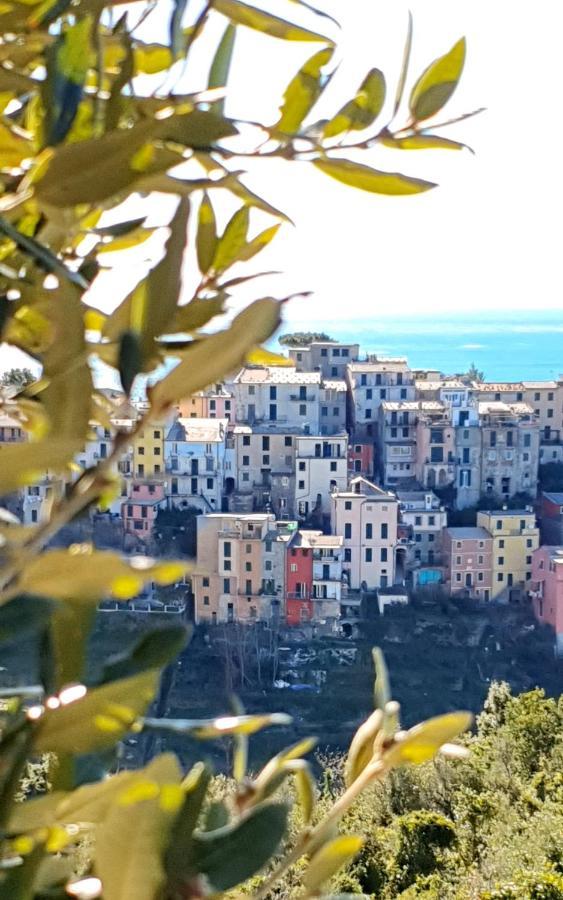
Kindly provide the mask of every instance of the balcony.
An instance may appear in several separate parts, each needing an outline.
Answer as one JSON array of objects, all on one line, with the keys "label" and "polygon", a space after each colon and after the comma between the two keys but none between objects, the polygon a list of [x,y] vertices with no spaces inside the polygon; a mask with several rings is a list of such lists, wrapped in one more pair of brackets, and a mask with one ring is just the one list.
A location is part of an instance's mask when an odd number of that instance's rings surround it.
[{"label": "balcony", "polygon": [[286,592],[286,600],[301,600],[305,601],[310,599],[309,593],[307,590],[305,593],[299,592]]},{"label": "balcony", "polygon": [[312,402],[316,402],[317,399],[315,395],[308,395],[304,396],[293,394],[289,396],[290,401],[305,403]]}]

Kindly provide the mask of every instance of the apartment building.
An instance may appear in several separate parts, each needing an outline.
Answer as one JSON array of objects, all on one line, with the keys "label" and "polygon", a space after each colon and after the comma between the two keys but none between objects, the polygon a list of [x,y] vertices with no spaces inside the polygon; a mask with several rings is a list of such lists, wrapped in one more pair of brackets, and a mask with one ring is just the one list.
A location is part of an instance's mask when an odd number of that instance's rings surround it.
[{"label": "apartment building", "polygon": [[455,482],[456,475],[455,434],[450,409],[440,401],[420,401],[420,408],[416,421],[415,439],[416,443],[416,457],[415,472],[417,480],[424,488],[444,487]]},{"label": "apartment building", "polygon": [[295,501],[294,505],[298,518],[303,519],[313,514],[321,519],[330,515],[330,498],[333,493],[345,490],[348,482],[347,470],[348,436],[344,434],[330,437],[304,436],[296,436],[295,459]]},{"label": "apartment building", "polygon": [[348,476],[351,478],[360,475],[368,479],[373,479],[374,475],[374,458],[375,458],[373,442],[362,442],[350,441],[348,448]]},{"label": "apartment building", "polygon": [[477,513],[477,526],[485,528],[492,537],[492,582],[491,599],[502,601],[516,601],[522,599],[524,591],[528,589],[532,575],[532,559],[534,550],[539,546],[539,530],[536,525],[535,514],[531,508],[520,510],[506,510],[482,511]]},{"label": "apartment building", "polygon": [[64,495],[64,481],[59,474],[52,472],[46,472],[40,480],[23,488],[20,494],[20,506],[18,511],[21,515],[23,525],[31,525],[48,521],[53,503]]},{"label": "apartment building", "polygon": [[273,512],[281,519],[290,519],[294,517],[295,489],[295,454],[297,437],[302,434],[302,429],[267,424],[254,426],[238,425],[230,427],[227,434],[227,449],[225,459],[225,493],[229,501],[229,510],[238,512],[257,510]]},{"label": "apartment building", "polygon": [[466,407],[473,395],[473,389],[458,379],[438,379],[433,381],[426,379],[417,379],[415,383],[416,395],[416,399],[425,400],[434,400],[442,403],[450,409]]},{"label": "apartment building", "polygon": [[342,596],[342,550],[343,540],[341,536],[327,535],[315,530],[299,530],[287,546],[286,569],[286,620],[288,625],[300,625],[307,623],[323,625],[330,624],[334,626],[340,616],[340,608]]},{"label": "apartment building", "polygon": [[475,527],[449,527],[445,529],[443,541],[446,586],[452,596],[459,594],[478,600],[487,601],[492,600],[493,580],[492,571],[493,539],[490,533],[480,525]]},{"label": "apartment building", "polygon": [[442,539],[444,530],[447,526],[447,513],[439,498],[431,491],[398,491],[397,496],[399,504],[401,522],[408,526],[408,539],[409,551],[407,555],[407,566],[411,567],[420,566],[437,566],[442,564]]},{"label": "apartment building", "polygon": [[221,508],[224,483],[227,428],[228,423],[226,419],[216,419],[178,418],[167,432],[164,447],[168,486],[167,491],[172,506],[193,506],[204,512],[219,511]]},{"label": "apartment building", "polygon": [[182,418],[217,418],[230,420],[233,415],[233,396],[222,384],[217,384],[205,390],[197,392],[190,397],[180,401],[178,405],[179,413]]},{"label": "apartment building", "polygon": [[256,424],[275,423],[302,428],[305,433],[319,434],[321,425],[320,417],[321,376],[320,372],[299,372],[293,367],[257,367],[243,368],[228,386],[233,393],[235,406],[235,421],[239,424],[248,424],[252,426]]},{"label": "apartment building", "polygon": [[146,426],[139,434],[133,445],[133,466],[134,476],[140,479],[144,478],[161,477],[164,472],[164,442],[166,427],[166,423],[164,421]]},{"label": "apartment building", "polygon": [[4,413],[0,413],[0,445],[18,443],[26,440],[26,434],[21,426],[21,422],[16,418]]},{"label": "apartment building", "polygon": [[395,403],[414,400],[415,396],[414,378],[405,358],[388,359],[374,358],[364,362],[353,362],[346,368],[346,379],[348,384],[350,405],[350,423],[354,436],[358,439],[365,437],[376,437],[380,405],[385,402]]},{"label": "apartment building", "polygon": [[347,420],[347,386],[344,379],[330,379],[322,378],[319,397],[320,407],[320,434],[325,435],[339,434],[346,430]]},{"label": "apartment building", "polygon": [[459,510],[476,505],[481,495],[481,480],[482,438],[479,426],[479,413],[477,401],[470,401],[467,406],[457,409],[452,407],[452,421],[455,431],[454,437],[456,465],[457,465],[456,482],[455,508]]},{"label": "apartment building", "polygon": [[265,513],[237,514],[214,513],[199,516],[197,520],[197,561],[192,577],[192,586],[195,598],[195,622],[225,623],[235,621],[269,621],[280,618],[285,590],[285,566],[280,563],[279,554],[283,554],[288,538],[288,527],[284,524],[280,533],[276,527],[275,516]]},{"label": "apartment building", "polygon": [[544,545],[533,551],[532,558],[532,580],[530,593],[533,608],[536,618],[542,623],[550,625],[555,630],[555,651],[557,656],[563,656],[563,546]]},{"label": "apartment building", "polygon": [[561,442],[563,438],[563,380],[559,379],[550,381],[523,381],[524,395],[524,402],[532,407],[535,419],[540,429],[542,444],[544,440]]},{"label": "apartment building", "polygon": [[419,412],[421,401],[384,401],[379,405],[376,449],[379,475],[383,484],[391,486],[397,486],[404,482],[414,481],[416,468],[416,424]]},{"label": "apartment building", "polygon": [[121,513],[123,524],[123,532],[126,544],[128,537],[134,547],[141,545],[146,546],[152,538],[158,510],[166,508],[166,500],[164,482],[149,481],[151,482],[132,482],[128,498],[121,505]]},{"label": "apartment building", "polygon": [[496,495],[502,498],[508,498],[518,493],[536,494],[539,459],[539,429],[531,407],[524,403],[487,402],[478,402],[481,452],[480,493]]},{"label": "apartment building", "polygon": [[288,355],[295,365],[297,371],[312,372],[319,371],[324,379],[344,379],[347,365],[357,360],[359,356],[359,344],[321,341],[314,341],[306,346],[287,346]]},{"label": "apartment building", "polygon": [[355,591],[362,589],[372,591],[377,588],[393,585],[395,578],[395,555],[397,543],[398,501],[395,495],[385,491],[363,477],[351,479],[347,489],[333,494],[331,498],[331,532],[343,536],[343,575],[349,588]]},{"label": "apartment building", "polygon": [[542,492],[539,499],[539,511],[541,542],[553,546],[563,545],[563,492]]}]

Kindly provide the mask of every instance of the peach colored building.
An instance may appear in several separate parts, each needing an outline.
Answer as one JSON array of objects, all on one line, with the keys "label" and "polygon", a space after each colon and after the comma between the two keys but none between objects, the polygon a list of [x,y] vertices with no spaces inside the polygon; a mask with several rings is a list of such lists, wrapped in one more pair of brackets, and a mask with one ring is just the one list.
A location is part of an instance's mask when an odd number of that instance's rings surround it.
[{"label": "peach colored building", "polygon": [[132,484],[129,497],[121,506],[121,511],[124,535],[128,535],[144,543],[151,539],[158,510],[166,506],[164,483],[152,482],[138,482]]},{"label": "peach colored building", "polygon": [[536,549],[532,555],[532,585],[530,594],[535,615],[540,622],[551,625],[555,631],[555,651],[558,656],[563,656],[563,546],[551,546],[545,545]]},{"label": "peach colored building", "polygon": [[180,401],[178,405],[181,417],[188,418],[217,418],[233,420],[234,404],[232,394],[221,385],[217,384],[212,388],[198,392],[190,397]]},{"label": "peach colored building", "polygon": [[478,600],[488,601],[492,599],[493,559],[493,537],[484,527],[450,527],[445,529],[443,542],[446,584],[451,595],[462,594]]}]

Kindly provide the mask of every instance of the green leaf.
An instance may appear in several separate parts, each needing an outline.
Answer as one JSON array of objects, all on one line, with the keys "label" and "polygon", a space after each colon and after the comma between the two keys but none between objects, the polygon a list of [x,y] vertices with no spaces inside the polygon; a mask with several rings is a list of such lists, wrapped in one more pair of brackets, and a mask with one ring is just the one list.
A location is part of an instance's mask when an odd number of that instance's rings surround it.
[{"label": "green leaf", "polygon": [[385,137],[380,141],[383,145],[394,149],[409,150],[442,149],[459,150],[467,149],[474,153],[468,145],[440,136],[418,133],[403,137],[395,137],[393,136]]},{"label": "green leaf", "polygon": [[312,858],[303,876],[303,885],[310,896],[319,894],[324,884],[328,881],[345,865],[352,861],[364,845],[364,838],[352,835],[341,835],[323,846]]},{"label": "green leaf", "polygon": [[270,860],[275,853],[285,835],[288,811],[286,804],[265,803],[250,810],[248,814],[235,822],[215,831],[201,833],[194,835],[195,860],[198,872],[204,875],[212,892],[216,893],[232,889],[260,871]]},{"label": "green leaf", "polygon": [[64,471],[73,458],[82,448],[82,442],[69,439],[56,439],[52,438],[38,443],[27,443],[11,446],[3,445],[0,449],[0,497],[16,489],[35,482],[41,479],[47,469],[56,472]]},{"label": "green leaf", "polygon": [[129,395],[134,381],[136,377],[142,370],[142,353],[139,338],[137,333],[131,330],[127,330],[122,333],[119,343],[118,370],[122,387],[125,393]]},{"label": "green leaf", "polygon": [[293,224],[292,220],[283,212],[274,207],[262,198],[255,194],[242,184],[237,177],[231,175],[222,180],[221,187],[224,187],[237,197],[245,202],[248,206],[257,208],[269,214]]},{"label": "green leaf", "polygon": [[406,764],[420,764],[428,761],[433,758],[443,745],[450,742],[470,728],[473,720],[472,714],[468,712],[454,712],[432,718],[415,726],[393,744],[384,756],[385,762],[388,766],[394,766]]},{"label": "green leaf", "polygon": [[168,333],[172,334],[183,333],[192,333],[201,328],[217,316],[223,314],[225,307],[225,300],[228,295],[222,292],[215,297],[207,299],[203,299],[195,298],[185,305],[177,308],[175,315],[172,321],[169,325]]},{"label": "green leaf", "polygon": [[92,17],[86,16],[73,25],[65,28],[54,45],[47,53],[47,76],[43,84],[43,94],[45,114],[46,145],[56,145],[64,140],[71,128],[76,116],[82,96],[88,70],[91,50]]},{"label": "green leaf", "polygon": [[50,648],[54,664],[54,688],[60,690],[64,685],[81,682],[84,674],[88,642],[94,623],[96,611],[95,605],[67,601],[63,604],[59,604],[51,619],[50,636],[51,644]]},{"label": "green leaf", "polygon": [[[224,32],[211,65],[208,81],[208,89],[227,87],[229,73],[235,40],[236,30],[235,26],[229,24]],[[211,110],[222,115],[224,107],[224,99],[215,101],[211,106]]]},{"label": "green leaf", "polygon": [[0,873],[0,896],[10,900],[27,900],[34,895],[33,889],[38,870],[45,853],[43,844],[38,842],[27,856],[20,857],[21,862]]},{"label": "green leaf", "polygon": [[212,264],[213,269],[218,272],[223,271],[238,259],[240,251],[245,247],[249,223],[249,210],[246,206],[236,211],[229,221],[222,236],[219,238]]},{"label": "green leaf", "polygon": [[174,115],[160,122],[159,133],[163,139],[177,142],[191,148],[203,150],[208,149],[218,140],[238,134],[238,130],[233,122],[214,112],[196,109],[189,113]]},{"label": "green leaf", "polygon": [[190,630],[182,626],[172,625],[150,631],[139,639],[131,650],[116,655],[110,658],[104,666],[100,683],[105,683],[133,675],[151,668],[164,667],[176,658],[186,645],[191,634]]},{"label": "green leaf", "polygon": [[0,644],[15,639],[19,640],[27,635],[36,633],[46,627],[55,608],[53,603],[45,598],[27,595],[20,595],[0,607]]},{"label": "green leaf", "polygon": [[92,229],[93,233],[101,236],[116,237],[126,236],[140,228],[146,222],[146,217],[144,216],[131,220],[125,221],[111,225]]},{"label": "green leaf", "polygon": [[113,747],[132,727],[154,698],[160,676],[160,669],[154,669],[88,691],[83,697],[53,710],[47,710],[38,722],[34,743],[34,751],[39,753],[48,751],[77,754],[97,752]]},{"label": "green leaf", "polygon": [[393,119],[396,115],[401,103],[404,92],[408,70],[412,45],[413,27],[413,19],[412,14],[409,10],[408,17],[408,22],[407,35],[404,48],[401,68],[396,91],[393,113]]},{"label": "green leaf", "polygon": [[388,672],[383,653],[380,648],[376,647],[372,649],[372,655],[375,673],[374,692],[374,708],[384,711],[387,704],[391,699],[391,695]]},{"label": "green leaf", "polygon": [[231,372],[244,361],[246,353],[254,346],[267,340],[279,325],[280,319],[280,303],[270,298],[254,301],[233,320],[229,329],[212,335],[208,338],[200,341],[184,360],[163,379],[151,388],[149,398],[154,410],[164,410],[172,403],[194,393],[221,379],[225,374]]},{"label": "green leaf", "polygon": [[284,92],[284,101],[280,111],[281,115],[279,120],[274,127],[278,131],[292,135],[298,131],[303,121],[318,99],[325,85],[322,84],[321,73],[322,68],[331,60],[333,53],[333,48],[325,48],[309,58],[299,71],[289,83]]},{"label": "green leaf", "polygon": [[223,801],[213,801],[208,807],[205,813],[205,819],[203,825],[203,830],[207,832],[213,831],[225,827],[230,821],[229,809]]},{"label": "green leaf", "polygon": [[435,183],[430,182],[404,175],[400,173],[393,173],[376,170],[349,160],[332,158],[316,159],[313,164],[324,173],[345,184],[373,193],[388,195],[407,195],[421,193],[436,187]]},{"label": "green leaf", "polygon": [[178,809],[176,803],[181,800],[178,763],[172,754],[166,754],[155,759],[146,769],[144,775],[144,784],[125,786],[120,796],[116,798],[105,820],[96,830],[96,840],[94,870],[103,883],[104,900],[152,900],[163,893],[166,877],[163,864],[164,851],[168,844],[170,832]]},{"label": "green leaf", "polygon": [[280,771],[282,767],[286,762],[298,759],[310,752],[315,747],[317,742],[316,738],[310,737],[302,740],[281,751],[268,761],[255,780],[256,786],[260,790],[269,783],[273,776]]},{"label": "green leaf", "polygon": [[432,62],[419,78],[411,91],[409,107],[414,120],[419,121],[426,119],[436,114],[449,100],[456,88],[462,73],[465,59],[466,47],[466,41],[463,37],[452,48],[448,53]]},{"label": "green leaf", "polygon": [[0,215],[0,234],[3,234],[11,240],[37,263],[39,267],[58,276],[84,290],[88,288],[88,283],[79,273],[69,270],[62,261],[58,259],[52,251],[33,238],[23,234]]},{"label": "green leaf", "polygon": [[263,11],[247,5],[237,0],[214,0],[213,9],[228,17],[233,22],[259,31],[274,37],[291,41],[320,42],[329,44],[333,43],[325,36],[308,30]]},{"label": "green leaf", "polygon": [[174,59],[178,59],[184,54],[186,47],[186,41],[182,27],[182,21],[187,4],[187,0],[174,0],[174,6],[170,21],[170,44]]},{"label": "green leaf", "polygon": [[381,112],[385,100],[386,88],[384,75],[379,69],[373,68],[367,75],[361,85],[355,97],[343,106],[333,119],[326,124],[323,130],[324,137],[333,137],[346,131],[353,130],[361,130],[370,126]]},{"label": "green leaf", "polygon": [[224,716],[213,719],[183,719],[145,718],[143,722],[145,728],[158,731],[179,734],[188,734],[195,738],[202,740],[212,739],[239,734],[250,735],[273,725],[287,725],[291,723],[291,717],[282,713],[272,713],[270,714],[234,716]]},{"label": "green leaf", "polygon": [[256,255],[273,240],[282,225],[276,224],[264,230],[254,238],[239,252],[237,261],[248,261]]},{"label": "green leaf", "polygon": [[216,250],[217,242],[217,231],[215,215],[212,205],[207,194],[204,192],[198,213],[198,226],[196,240],[196,246],[198,265],[201,273],[206,274],[212,265]]},{"label": "green leaf", "polygon": [[196,763],[184,780],[182,786],[184,793],[182,805],[175,819],[165,857],[165,866],[168,874],[174,881],[181,881],[185,875],[193,871],[193,833],[198,823],[211,778],[211,772],[208,766],[202,763]]}]

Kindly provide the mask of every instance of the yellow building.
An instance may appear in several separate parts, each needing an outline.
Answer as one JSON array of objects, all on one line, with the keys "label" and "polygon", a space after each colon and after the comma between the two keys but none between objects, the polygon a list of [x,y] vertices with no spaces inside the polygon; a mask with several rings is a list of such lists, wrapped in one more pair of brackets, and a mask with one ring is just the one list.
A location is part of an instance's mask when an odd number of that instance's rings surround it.
[{"label": "yellow building", "polygon": [[164,458],[164,440],[165,426],[164,422],[150,424],[142,430],[133,447],[133,473],[135,478],[149,478],[163,474],[165,469]]},{"label": "yellow building", "polygon": [[530,508],[522,510],[498,510],[477,512],[477,526],[484,527],[491,535],[493,539],[492,568],[492,599],[508,600],[517,598],[518,593],[527,589],[531,579],[532,553],[539,545],[539,530],[536,526],[535,514]]}]

